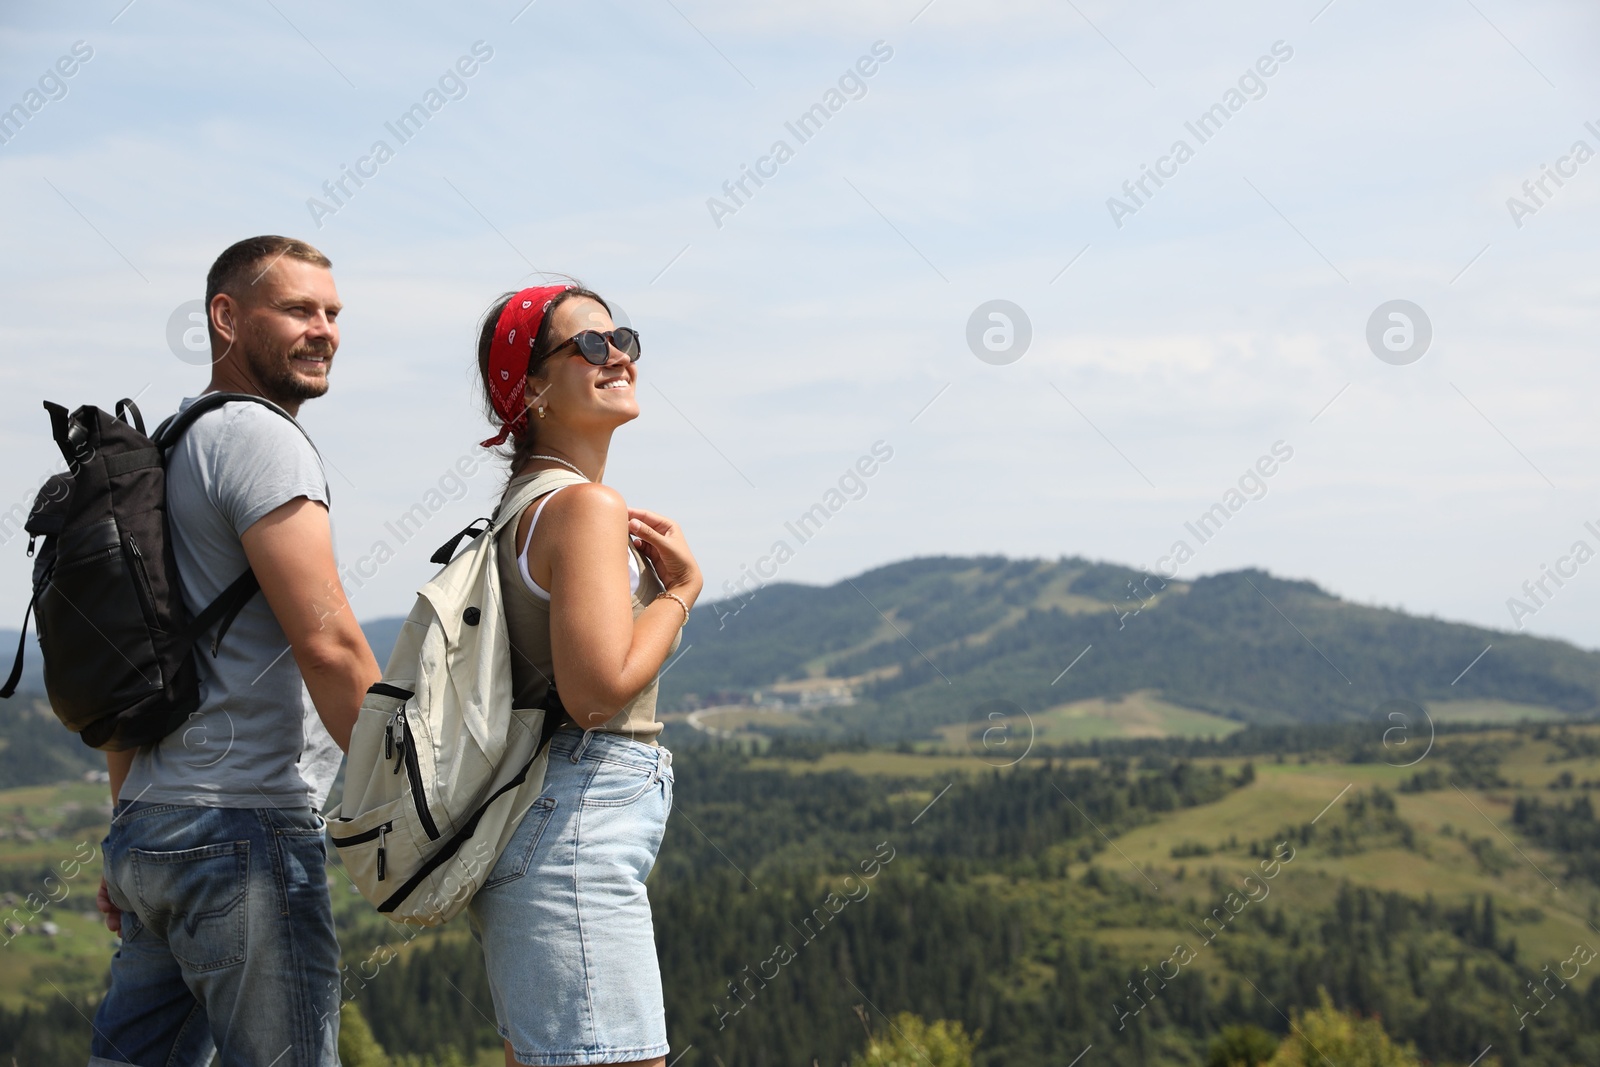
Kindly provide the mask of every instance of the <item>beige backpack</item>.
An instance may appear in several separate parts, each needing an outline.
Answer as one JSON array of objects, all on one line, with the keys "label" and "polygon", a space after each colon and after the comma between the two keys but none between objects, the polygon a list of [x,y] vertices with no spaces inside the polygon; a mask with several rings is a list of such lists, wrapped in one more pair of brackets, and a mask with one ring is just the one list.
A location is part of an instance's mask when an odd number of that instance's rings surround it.
[{"label": "beige backpack", "polygon": [[[541,708],[513,709],[511,659],[495,546],[503,530],[512,537],[518,516],[537,496],[584,479],[570,471],[554,470],[539,474],[501,505],[485,530],[468,527],[432,558],[445,566],[422,590],[396,642],[382,681],[370,688],[351,736],[342,799],[328,815],[330,836],[351,879],[364,896],[393,921],[416,925],[441,925],[460,911],[482,884],[523,817],[542,791],[549,739],[557,716]],[[477,535],[452,559],[455,546],[468,534]]]}]

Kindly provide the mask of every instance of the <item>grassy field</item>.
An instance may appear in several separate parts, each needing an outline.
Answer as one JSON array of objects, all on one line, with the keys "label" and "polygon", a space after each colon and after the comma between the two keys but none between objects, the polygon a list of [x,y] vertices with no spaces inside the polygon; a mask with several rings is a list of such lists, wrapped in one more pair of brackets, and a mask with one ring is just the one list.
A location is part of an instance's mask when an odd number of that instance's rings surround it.
[{"label": "grassy field", "polygon": [[1119,699],[1092,699],[1057,706],[1034,716],[1039,742],[1058,743],[1114,737],[1138,738],[1151,737],[1222,737],[1243,728],[1239,722],[1165,702],[1149,691],[1140,691]]},{"label": "grassy field", "polygon": [[[1082,568],[1057,572],[1040,588],[1032,603],[1035,608],[1045,611],[1055,606],[1068,614],[1113,611],[1114,604],[1101,599],[1071,592],[1070,588],[1073,582],[1085,572]],[[1140,590],[1144,598],[1145,610],[1151,610],[1165,595],[1177,595],[1188,591],[1188,582],[1168,582],[1164,588],[1158,583]],[[1128,611],[1137,605],[1134,591],[1117,590],[1124,604],[1117,605]]]},{"label": "grassy field", "polygon": [[1426,709],[1435,722],[1444,723],[1472,722],[1477,723],[1513,723],[1521,721],[1536,722],[1560,721],[1570,717],[1559,709],[1539,705],[1521,704],[1496,700],[1429,701]]},{"label": "grassy field", "polygon": [[814,761],[757,758],[750,762],[753,767],[774,767],[794,773],[824,773],[840,770],[848,770],[861,775],[914,776],[949,774],[975,774],[997,769],[974,755],[939,752],[917,752],[909,753],[881,750],[870,750],[862,752],[831,752]]},{"label": "grassy field", "polygon": [[100,873],[99,847],[110,817],[108,788],[102,783],[71,782],[58,785],[0,791],[0,872],[5,888],[0,893],[0,1003],[13,1008],[63,994],[75,999],[98,993],[107,961],[116,948],[116,938],[104,928],[94,904]]},{"label": "grassy field", "polygon": [[[1600,890],[1563,879],[1560,861],[1518,836],[1509,818],[1517,789],[1447,789],[1396,795],[1397,812],[1417,833],[1417,848],[1382,847],[1343,856],[1329,856],[1318,840],[1300,848],[1273,887],[1273,897],[1286,907],[1325,905],[1341,880],[1455,904],[1469,895],[1495,897],[1507,932],[1515,936],[1528,959],[1563,959],[1578,940],[1600,947],[1588,918],[1600,904]],[[1216,903],[1207,882],[1191,875],[1216,868],[1225,880],[1236,885],[1259,862],[1247,853],[1250,841],[1272,838],[1283,828],[1315,821],[1334,825],[1354,796],[1377,785],[1393,792],[1422,767],[1396,768],[1381,764],[1257,762],[1255,782],[1213,804],[1168,814],[1156,823],[1127,832],[1094,860],[1108,872],[1156,885],[1175,899],[1195,898],[1205,910]],[[1559,751],[1552,742],[1520,739],[1509,732],[1469,735],[1472,742],[1497,741],[1509,747],[1501,772],[1511,781],[1538,790],[1563,769],[1580,778],[1600,779],[1600,758],[1545,762]],[[1443,762],[1455,740],[1445,740],[1427,758]],[[1210,850],[1209,854],[1174,857],[1174,851],[1193,851],[1195,845]],[[1180,867],[1192,877],[1178,879]]]},{"label": "grassy field", "polygon": [[[34,918],[25,931],[14,936],[0,934],[0,1002],[12,1010],[63,994],[76,1001],[99,993],[108,964],[119,942],[104,926],[97,911],[92,914],[51,906]],[[91,909],[99,880],[97,870],[80,875],[83,884],[75,889],[84,894]],[[47,922],[53,924],[58,933],[50,937],[41,932]],[[22,914],[31,914],[24,904]]]},{"label": "grassy field", "polygon": [[[1215,803],[1175,812],[1116,837],[1092,862],[1103,870],[1158,890],[1176,903],[1193,900],[1205,911],[1219,903],[1209,881],[1214,869],[1224,882],[1235,884],[1258,866],[1247,850],[1251,841],[1279,840],[1281,830],[1311,822],[1329,828],[1345,818],[1343,809],[1357,796],[1379,785],[1395,796],[1397,813],[1417,835],[1413,849],[1387,845],[1340,856],[1329,855],[1319,838],[1300,848],[1271,888],[1274,906],[1305,908],[1328,906],[1342,881],[1457,904],[1470,897],[1494,896],[1506,934],[1516,937],[1526,960],[1564,960],[1578,941],[1600,947],[1589,917],[1600,912],[1600,889],[1564,879],[1561,861],[1521,838],[1509,819],[1517,794],[1533,792],[1568,800],[1573,790],[1550,791],[1564,772],[1577,781],[1600,781],[1600,758],[1563,759],[1557,744],[1506,729],[1440,738],[1423,761],[1404,767],[1378,763],[1346,764],[1292,756],[1254,758],[1255,781]],[[946,752],[835,752],[816,761],[762,760],[760,764],[806,773],[847,769],[861,774],[908,776],[987,773],[995,767],[977,755]],[[1503,749],[1506,787],[1399,792],[1401,786],[1430,765],[1447,768],[1452,745],[1486,743]],[[1169,930],[1103,928],[1094,936],[1120,948],[1169,952],[1171,939],[1186,932],[1177,926]],[[1247,761],[1236,757],[1203,761],[1237,773]],[[1600,738],[1600,726],[1571,726],[1571,732]]]},{"label": "grassy field", "polygon": [[740,733],[750,726],[780,728],[802,725],[806,720],[795,712],[782,709],[745,706],[730,706],[705,709],[696,713],[699,722],[705,727],[731,733]]},{"label": "grassy field", "polygon": [[[1064,704],[1026,715],[1024,722],[1007,724],[1007,728],[1022,738],[1030,731],[1037,743],[1054,744],[1117,738],[1222,737],[1243,728],[1242,723],[1163,701],[1151,691],[1140,691],[1121,698],[1091,699]],[[992,724],[981,722],[945,726],[937,730],[945,746],[981,748],[981,736]]]}]

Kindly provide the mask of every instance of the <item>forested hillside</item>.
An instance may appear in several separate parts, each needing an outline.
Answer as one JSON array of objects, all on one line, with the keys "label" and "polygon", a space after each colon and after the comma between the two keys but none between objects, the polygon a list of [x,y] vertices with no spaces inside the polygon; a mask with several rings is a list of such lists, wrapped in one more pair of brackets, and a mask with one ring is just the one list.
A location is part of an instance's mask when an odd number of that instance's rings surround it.
[{"label": "forested hillside", "polygon": [[[1443,1067],[1575,1067],[1600,1062],[1600,890],[1592,791],[1600,786],[1600,726],[1441,729],[1432,748],[1401,766],[1379,723],[1252,727],[1222,739],[1110,740],[1063,746],[996,769],[971,753],[778,740],[760,752],[718,744],[679,749],[675,809],[650,882],[674,1051],[682,1067],[842,1065],[893,1017],[948,1020],[974,1039],[978,1067],[1060,1067],[1092,1047],[1095,1062],[1125,1066],[1217,1067],[1216,1049],[1273,1050],[1291,1037],[1288,1019],[1328,1002]],[[95,847],[106,830],[105,785],[82,782],[0,790],[0,924],[0,1063],[80,1063],[114,943],[94,915]],[[352,1067],[441,1067],[499,1062],[480,953],[462,920],[436,932],[395,928],[374,914],[336,869],[329,875],[344,954],[350,1029],[366,1050]],[[12,734],[58,768],[81,766],[67,734]]]},{"label": "forested hillside", "polygon": [[698,607],[685,632],[685,653],[672,666],[661,684],[666,705],[713,703],[720,690],[755,689],[804,678],[831,678],[850,685],[862,702],[814,717],[810,730],[890,740],[931,737],[940,725],[965,721],[985,701],[1004,699],[1031,713],[1081,700],[1151,690],[1170,703],[1252,723],[1331,721],[1369,716],[1382,701],[1498,701],[1578,715],[1600,710],[1600,655],[1561,642],[1493,631],[1344,602],[1309,582],[1280,580],[1260,571],[1240,571],[1182,583],[1076,558],[1051,561],[940,557],[899,562],[825,588],[778,584]]},{"label": "forested hillside", "polygon": [[[1573,946],[1599,947],[1600,885],[1583,870],[1551,865],[1552,890],[1489,825],[1440,818],[1506,808],[1487,793],[1456,803],[1485,750],[1519,754],[1517,766],[1487,765],[1507,781],[1532,767],[1595,773],[1600,761],[1550,763],[1555,733],[1460,733],[1440,742],[1438,787],[1418,789],[1402,771],[1380,764],[1341,764],[1355,735],[1277,732],[1288,747],[1263,759],[1186,757],[1187,743],[1141,741],[1105,758],[1029,759],[1009,770],[961,771],[948,760],[867,750],[790,752],[780,745],[765,757],[700,748],[680,759],[678,807],[651,884],[673,1039],[685,1063],[792,1067],[842,1063],[863,1040],[857,1005],[875,1021],[901,1011],[958,1021],[979,1039],[975,1062],[988,1067],[1067,1064],[1091,1045],[1100,1064],[1199,1066],[1229,1028],[1251,1027],[1278,1042],[1292,1012],[1316,1007],[1324,991],[1339,1008],[1369,1018],[1434,1064],[1569,1067],[1600,1062],[1600,959]],[[387,1048],[418,1048],[476,1033],[487,1049],[493,1039],[468,1002],[488,1008],[476,946],[464,938],[407,955],[356,997]],[[1593,824],[1564,801],[1551,833],[1582,836]]]},{"label": "forested hillside", "polygon": [[[1312,585],[1248,571],[1174,584],[1106,565],[985,558],[909,560],[824,589],[780,584],[699,608],[662,683],[677,782],[673,815],[650,883],[675,1061],[681,1067],[864,1065],[868,1041],[936,1038],[978,1067],[1086,1066],[1273,1067],[1314,1062],[1306,1033],[1393,1044],[1384,1067],[1587,1067],[1600,1062],[1600,722],[1600,653],[1342,602]],[[19,697],[0,734],[0,1063],[80,1063],[114,943],[93,912],[97,851],[110,813],[98,755],[64,732],[37,698]],[[375,914],[335,866],[328,879],[344,952],[350,1067],[481,1067],[502,1061],[480,954],[463,918],[440,930],[398,929]],[[375,620],[367,630],[381,644],[395,621]]]}]

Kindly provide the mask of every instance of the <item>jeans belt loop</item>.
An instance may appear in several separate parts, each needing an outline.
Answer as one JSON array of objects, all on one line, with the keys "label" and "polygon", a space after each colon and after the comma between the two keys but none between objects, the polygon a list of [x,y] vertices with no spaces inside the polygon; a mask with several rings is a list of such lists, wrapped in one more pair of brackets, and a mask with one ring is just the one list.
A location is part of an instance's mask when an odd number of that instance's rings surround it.
[{"label": "jeans belt loop", "polygon": [[587,747],[594,732],[593,730],[585,730],[580,741],[569,759],[575,764],[579,762]]}]

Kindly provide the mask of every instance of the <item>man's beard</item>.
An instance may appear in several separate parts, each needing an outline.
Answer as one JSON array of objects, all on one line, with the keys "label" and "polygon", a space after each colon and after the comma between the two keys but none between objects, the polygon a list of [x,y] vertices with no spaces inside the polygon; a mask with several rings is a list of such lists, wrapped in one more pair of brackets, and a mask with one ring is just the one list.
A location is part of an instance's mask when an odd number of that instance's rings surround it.
[{"label": "man's beard", "polygon": [[283,353],[276,353],[253,346],[246,356],[246,363],[264,391],[265,398],[281,405],[296,405],[306,400],[318,398],[328,391],[327,377],[307,378],[296,374],[292,361],[296,356],[333,356],[334,347],[325,341],[297,345]]}]

